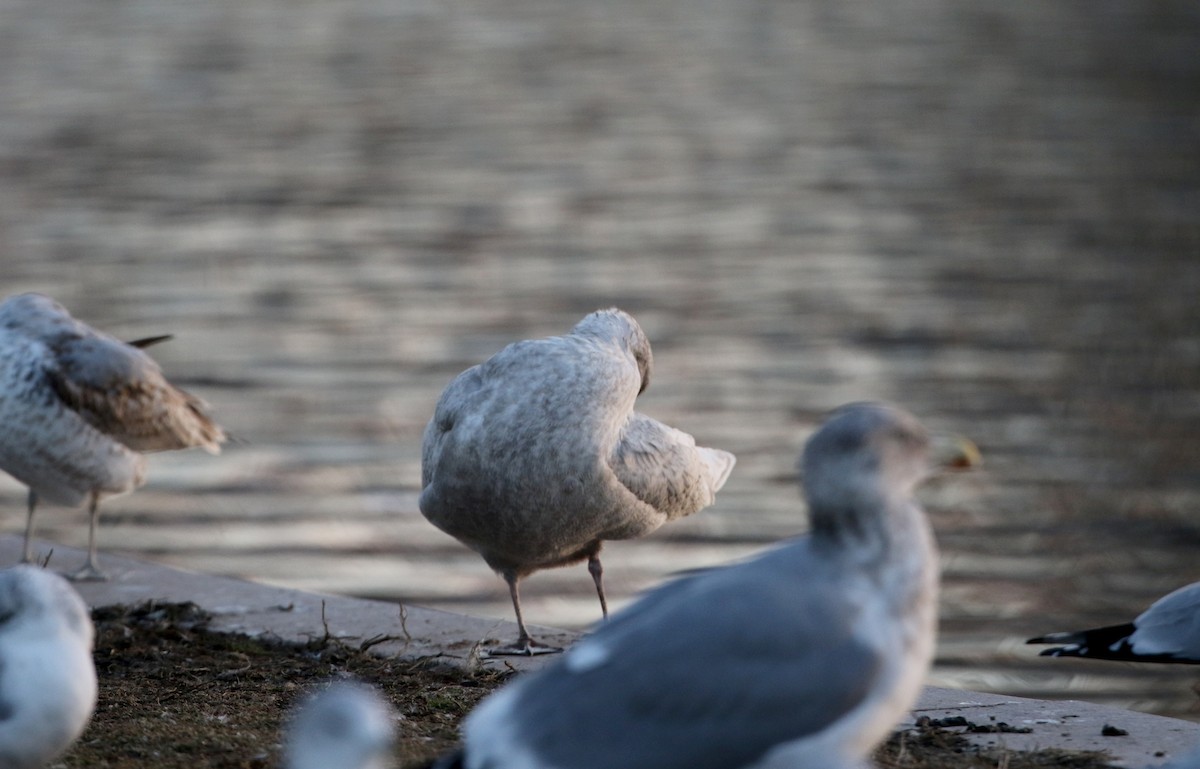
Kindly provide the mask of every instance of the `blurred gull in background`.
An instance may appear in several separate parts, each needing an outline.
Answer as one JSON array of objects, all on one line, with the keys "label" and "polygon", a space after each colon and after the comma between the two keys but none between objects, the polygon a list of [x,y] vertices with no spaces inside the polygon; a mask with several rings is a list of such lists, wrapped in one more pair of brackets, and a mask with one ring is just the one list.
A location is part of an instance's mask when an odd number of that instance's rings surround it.
[{"label": "blurred gull in background", "polygon": [[81,735],[96,705],[97,683],[92,655],[94,630],[86,604],[62,577],[39,567],[23,564],[0,572],[0,767],[7,769],[38,769],[65,751]]},{"label": "blurred gull in background", "polygon": [[[801,462],[813,531],[749,562],[707,571],[672,582],[648,594],[577,644],[555,666],[521,677],[484,701],[465,721],[462,751],[433,765],[439,769],[613,769],[733,769],[739,767],[787,767],[791,769],[858,769],[915,700],[933,656],[939,561],[930,526],[912,494],[932,468],[930,438],[914,417],[894,407],[859,403],[839,410],[809,439]],[[975,459],[973,449],[958,441],[954,464]]]},{"label": "blurred gull in background", "polygon": [[314,695],[299,707],[287,729],[284,769],[384,769],[392,765],[391,754],[395,741],[395,715],[390,705],[371,687],[359,683],[339,682]]},{"label": "blurred gull in background", "polygon": [[652,358],[649,341],[634,318],[617,308],[590,313],[564,336],[518,342],[457,376],[443,392],[424,434],[420,510],[429,521],[478,552],[507,581],[520,635],[514,645],[491,650],[493,654],[529,654],[559,650],[534,641],[522,618],[518,588],[519,579],[537,570],[587,560],[604,616],[608,616],[599,553],[604,540],[643,537],[671,520],[695,513],[711,504],[736,463],[732,453],[696,446],[693,437],[633,411],[634,401],[649,384]]},{"label": "blurred gull in background", "polygon": [[13,296],[0,304],[0,424],[0,467],[29,487],[27,524],[22,562],[31,562],[35,510],[39,498],[70,506],[89,500],[89,550],[86,565],[71,577],[79,579],[105,579],[96,562],[95,532],[100,498],[129,492],[145,483],[145,459],[139,452],[200,447],[216,455],[226,435],[205,413],[205,403],[167,382],[158,365],[137,345],[146,346],[167,337],[155,337],[128,344],[77,321],[56,301],[36,293]]},{"label": "blurred gull in background", "polygon": [[1043,651],[1040,656],[1071,657],[1125,661],[1200,664],[1200,581],[1178,589],[1159,599],[1130,623],[1078,631],[1053,633],[1030,639],[1027,644],[1063,644]]}]

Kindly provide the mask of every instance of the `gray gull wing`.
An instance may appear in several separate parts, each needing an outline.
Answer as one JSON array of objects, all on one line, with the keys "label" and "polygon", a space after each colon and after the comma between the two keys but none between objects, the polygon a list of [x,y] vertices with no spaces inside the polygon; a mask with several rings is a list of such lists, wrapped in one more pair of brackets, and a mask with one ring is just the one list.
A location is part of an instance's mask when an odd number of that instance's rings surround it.
[{"label": "gray gull wing", "polygon": [[1131,639],[1134,650],[1141,654],[1164,654],[1179,658],[1200,661],[1200,581],[1180,588],[1159,599],[1133,621],[1136,629]]},{"label": "gray gull wing", "polygon": [[[883,665],[882,654],[858,635],[856,627],[862,618],[836,579],[824,589],[810,589],[831,575],[805,572],[804,541],[771,552],[754,562],[680,580],[654,591],[580,642],[550,674],[534,674],[517,682],[469,716],[466,728],[468,755],[491,754],[506,752],[514,759],[510,766],[645,769],[668,766],[714,769],[749,765],[779,744],[817,734],[861,704],[877,684]],[[625,739],[633,730],[649,738]],[[469,766],[493,766],[485,760]],[[532,764],[519,759],[526,751]]]}]

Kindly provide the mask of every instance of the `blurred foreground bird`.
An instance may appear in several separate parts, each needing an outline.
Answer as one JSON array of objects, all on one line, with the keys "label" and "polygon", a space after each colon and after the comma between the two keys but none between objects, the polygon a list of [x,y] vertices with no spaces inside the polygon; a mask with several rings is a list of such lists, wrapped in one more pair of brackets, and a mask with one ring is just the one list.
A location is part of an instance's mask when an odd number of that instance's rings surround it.
[{"label": "blurred foreground bird", "polygon": [[[89,550],[86,565],[71,577],[78,579],[105,579],[96,562],[95,532],[100,498],[126,493],[145,483],[145,458],[139,453],[199,446],[216,455],[226,435],[205,413],[205,403],[167,382],[158,365],[143,350],[95,330],[77,320],[55,301],[39,294],[21,294],[0,302],[0,425],[0,467],[29,488],[27,522],[22,562],[31,562],[35,509],[40,498],[71,507],[89,501]],[[146,346],[166,337],[154,337],[134,343]]]},{"label": "blurred foreground bird", "polygon": [[1063,644],[1043,651],[1039,656],[1070,657],[1125,661],[1200,664],[1200,581],[1175,590],[1155,602],[1132,622],[1080,631],[1053,633],[1029,639],[1027,644]]},{"label": "blurred foreground bird", "polygon": [[[934,650],[938,573],[937,550],[927,521],[912,494],[931,469],[930,438],[914,417],[899,409],[881,404],[854,404],[838,410],[809,440],[800,463],[813,531],[745,563],[697,573],[654,590],[584,638],[551,667],[522,676],[485,700],[466,718],[462,750],[432,765],[439,769],[728,769],[771,767],[794,769],[862,769],[869,754],[915,701]],[[956,443],[954,465],[976,458],[972,446]]]},{"label": "blurred foreground bird", "polygon": [[586,315],[567,335],[515,343],[456,377],[443,392],[423,436],[421,512],[431,523],[478,552],[507,581],[520,635],[514,645],[491,650],[493,654],[529,654],[560,650],[536,642],[525,628],[517,586],[521,578],[535,571],[587,560],[604,616],[608,615],[599,555],[603,541],[642,537],[669,521],[694,513],[711,504],[736,462],[729,452],[696,446],[693,437],[633,411],[635,399],[649,384],[652,358],[649,341],[634,318],[615,308]]},{"label": "blurred foreground bird", "polygon": [[1189,751],[1170,760],[1165,763],[1161,763],[1149,765],[1144,769],[1200,769],[1200,747],[1195,747]]},{"label": "blurred foreground bird", "polygon": [[0,572],[0,767],[7,769],[39,769],[65,751],[82,733],[96,705],[97,683],[92,654],[94,632],[88,609],[73,588],[61,576],[35,566],[21,565]]},{"label": "blurred foreground bird", "polygon": [[366,685],[344,682],[335,684],[309,698],[297,711],[288,727],[285,744],[284,769],[385,769],[392,766],[391,754],[395,741],[395,718],[392,709],[375,690]]}]

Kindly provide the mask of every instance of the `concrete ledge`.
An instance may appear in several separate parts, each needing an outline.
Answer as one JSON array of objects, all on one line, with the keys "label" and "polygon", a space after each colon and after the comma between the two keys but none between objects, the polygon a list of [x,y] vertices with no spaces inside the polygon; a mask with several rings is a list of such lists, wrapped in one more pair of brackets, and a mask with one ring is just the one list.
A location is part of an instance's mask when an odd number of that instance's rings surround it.
[{"label": "concrete ledge", "polygon": [[[378,654],[408,658],[429,658],[456,665],[470,665],[477,645],[516,638],[516,623],[483,619],[411,606],[401,607],[393,603],[306,592],[191,572],[101,553],[101,566],[110,574],[110,582],[76,584],[80,593],[91,607],[147,601],[194,602],[215,615],[214,629],[257,636],[267,634],[286,640],[303,641],[329,633],[350,642],[383,636],[395,638],[372,647]],[[1200,724],[1079,701],[1046,701],[927,686],[907,726],[923,715],[936,719],[960,716],[978,725],[1007,724],[1012,727],[1032,729],[1029,733],[1000,732],[969,735],[976,744],[1019,751],[1049,748],[1108,751],[1116,764],[1136,769],[1164,762],[1200,744]],[[38,552],[55,549],[49,566],[67,572],[84,562],[85,552],[41,541]],[[20,559],[20,537],[0,537],[0,565],[13,565]],[[529,669],[546,664],[555,656],[484,661],[483,665]],[[558,645],[570,644],[580,634],[540,627],[531,629],[541,640]],[[1106,724],[1128,732],[1125,736],[1105,737],[1100,732]]]},{"label": "concrete ledge", "polygon": [[[1200,724],[1108,706],[1072,700],[1049,701],[933,687],[926,687],[913,712],[913,719],[900,726],[911,726],[922,716],[938,719],[960,716],[980,726],[997,726],[1002,723],[1018,729],[1029,728],[1029,733],[1001,732],[966,735],[974,744],[1018,751],[1027,751],[1051,748],[1067,750],[1104,750],[1110,754],[1114,763],[1135,769],[1159,765],[1200,745]],[[1124,736],[1102,736],[1106,724],[1124,731]]]},{"label": "concrete ledge", "polygon": [[[384,636],[395,638],[371,647],[381,655],[408,658],[431,658],[455,665],[471,665],[476,646],[517,639],[516,622],[493,620],[404,605],[402,620],[400,604],[307,592],[192,572],[102,553],[99,557],[101,567],[109,576],[109,582],[75,582],[75,587],[90,607],[137,603],[149,600],[172,602],[192,601],[214,615],[213,629],[255,636],[270,635],[284,640],[301,642],[322,637],[326,632],[349,643]],[[71,572],[85,561],[85,551],[40,541],[34,552],[43,554],[54,548],[49,567],[61,572]],[[531,625],[530,629],[540,641],[555,645],[568,645],[578,637],[577,633]],[[524,670],[544,664],[552,655],[529,658],[515,657],[484,661],[483,665],[504,668],[509,666]],[[0,565],[12,565],[20,560],[21,537],[0,537]]]}]

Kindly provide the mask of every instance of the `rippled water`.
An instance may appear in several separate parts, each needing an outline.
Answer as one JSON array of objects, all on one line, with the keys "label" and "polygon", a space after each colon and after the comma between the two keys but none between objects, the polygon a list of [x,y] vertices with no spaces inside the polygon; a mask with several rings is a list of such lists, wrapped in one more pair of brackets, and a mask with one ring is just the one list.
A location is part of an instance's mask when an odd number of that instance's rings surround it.
[{"label": "rippled water", "polygon": [[[171,331],[176,340],[153,350],[171,376],[206,399],[239,440],[217,459],[198,452],[155,456],[146,488],[105,504],[101,547],[195,569],[510,618],[506,589],[477,557],[427,524],[416,511],[420,433],[444,384],[512,340],[560,333],[596,307],[618,304],[640,318],[654,346],[656,373],[640,409],[740,458],[715,507],[639,541],[606,548],[606,581],[618,604],[675,570],[741,558],[806,527],[790,468],[823,411],[851,399],[884,398],[903,403],[932,427],[970,434],[986,453],[985,471],[935,480],[923,493],[944,552],[943,628],[935,682],[1024,695],[1084,698],[1195,718],[1191,670],[1039,659],[1020,641],[1039,632],[1126,620],[1167,590],[1198,579],[1200,481],[1200,230],[1199,19],[1189,3],[1097,11],[1060,1],[1003,9],[984,2],[677,2],[287,2],[224,0],[201,4],[5,1],[0,9],[10,34],[0,53],[0,274],[5,292],[44,290],[89,322],[126,338]],[[599,614],[585,568],[535,574],[522,589],[530,622],[583,627]],[[48,509],[42,533],[70,545],[86,542],[83,513]],[[21,529],[23,491],[0,485],[5,530]]]}]

